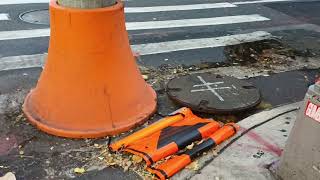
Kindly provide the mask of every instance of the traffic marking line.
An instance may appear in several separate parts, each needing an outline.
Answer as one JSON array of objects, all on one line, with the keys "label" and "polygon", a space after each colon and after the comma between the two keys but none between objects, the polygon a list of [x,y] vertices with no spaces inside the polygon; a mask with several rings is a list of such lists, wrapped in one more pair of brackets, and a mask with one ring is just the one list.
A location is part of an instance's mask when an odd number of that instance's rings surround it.
[{"label": "traffic marking line", "polygon": [[298,0],[257,0],[255,1],[241,1],[232,3],[232,4],[237,5],[253,4],[265,3],[280,2],[293,2]]},{"label": "traffic marking line", "polygon": [[30,30],[26,30],[8,31],[0,31],[0,40],[10,40],[19,39],[32,38],[41,37],[45,37],[50,35],[50,29],[34,29]]},{"label": "traffic marking line", "polygon": [[209,18],[187,19],[172,20],[160,21],[135,22],[127,22],[126,24],[127,30],[142,30],[153,29],[174,28],[184,27],[205,26],[221,25],[230,24],[234,24],[251,22],[266,21],[271,20],[268,18],[264,17],[257,14],[254,14],[250,15],[245,15],[229,16],[215,17]]},{"label": "traffic marking line", "polygon": [[44,63],[45,57],[46,59],[46,54],[36,54],[32,55],[26,55],[16,56],[6,57],[0,58],[0,71],[9,70],[20,69],[36,67],[42,67]]},{"label": "traffic marking line", "polygon": [[0,0],[0,5],[7,5],[20,4],[24,4],[39,3],[47,3],[50,1],[48,0]]},{"label": "traffic marking line", "polygon": [[0,13],[0,21],[5,20],[10,20],[9,15],[10,14]]},{"label": "traffic marking line", "polygon": [[[135,45],[131,45],[132,50],[140,53],[140,55],[147,55],[172,52],[179,51],[197,49],[218,47],[239,44],[249,42],[257,41],[266,39],[271,38],[272,35],[270,33],[262,31],[255,32],[244,34],[239,34],[212,38],[192,39],[175,41],[171,41],[159,43],[141,44]],[[21,69],[35,67],[40,67],[43,65],[47,55],[45,54],[36,54],[32,55],[27,55],[7,57],[0,58],[0,71],[7,70]]]},{"label": "traffic marking line", "polygon": [[237,7],[236,5],[229,3],[213,3],[209,4],[196,4],[184,5],[166,6],[161,6],[143,7],[129,7],[125,8],[125,12],[128,13],[138,13],[155,12],[174,11],[192,10],[211,9],[218,8],[222,8]]},{"label": "traffic marking line", "polygon": [[[151,29],[174,28],[190,27],[199,26],[210,26],[217,25],[232,24],[252,22],[266,21],[271,19],[256,14],[248,15],[228,16],[208,18],[192,19],[171,20],[163,21],[158,21],[136,22],[127,22],[126,24],[127,30],[146,30]],[[30,30],[6,31],[0,31],[0,40],[6,40],[21,39],[28,38],[45,37],[50,35],[50,29],[34,29]]]},{"label": "traffic marking line", "polygon": [[227,36],[218,37],[210,38],[192,39],[172,41],[156,43],[143,44],[137,45],[133,45],[131,46],[134,51],[139,53],[141,55],[147,55],[165,53],[179,51],[196,49],[209,48],[226,46],[239,44],[247,42],[251,42],[268,39],[272,36],[270,33],[263,31],[256,31],[258,32],[254,32],[245,34],[239,34]]},{"label": "traffic marking line", "polygon": [[[19,4],[23,4],[40,3],[49,3],[49,0],[1,0],[0,3],[0,5],[8,5]],[[255,4],[262,3],[279,2],[283,2],[298,1],[296,0],[257,0],[253,1],[242,1],[231,3],[229,3],[235,5],[248,4]],[[227,1],[226,3],[228,3]]]}]

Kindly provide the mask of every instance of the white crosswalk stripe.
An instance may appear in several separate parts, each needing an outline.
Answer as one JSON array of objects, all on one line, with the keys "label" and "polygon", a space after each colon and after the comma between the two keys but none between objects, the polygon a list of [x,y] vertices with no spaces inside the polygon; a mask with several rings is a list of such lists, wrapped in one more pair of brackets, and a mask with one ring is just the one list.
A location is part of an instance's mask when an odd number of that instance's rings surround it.
[{"label": "white crosswalk stripe", "polygon": [[210,18],[192,19],[169,20],[165,21],[160,21],[138,22],[132,22],[126,23],[127,29],[128,30],[137,30],[154,29],[171,28],[184,27],[205,26],[232,24],[251,22],[266,21],[271,19],[264,17],[263,17],[257,14],[252,14],[254,15],[249,15],[227,16]]},{"label": "white crosswalk stripe", "polygon": [[50,29],[34,29],[30,30],[26,30],[8,31],[0,31],[0,40],[12,40],[17,39],[32,38],[41,37],[45,37],[50,35]]},{"label": "white crosswalk stripe", "polygon": [[[0,5],[7,5],[18,4],[22,4],[39,3],[47,3],[51,0],[1,0],[0,3]],[[275,2],[283,2],[288,1],[286,2],[295,1],[297,0],[255,0],[253,1],[241,1],[232,3],[230,3],[235,5],[250,4],[266,3]]]},{"label": "white crosswalk stripe", "polygon": [[271,34],[267,32],[261,31],[251,33],[234,35],[211,38],[191,39],[185,40],[171,41],[167,42],[153,43],[146,44],[134,45],[131,46],[133,50],[137,52],[141,55],[148,55],[152,54],[165,53],[177,51],[196,49],[207,48],[218,47],[232,45],[240,44],[244,42],[250,42],[262,40],[267,39],[271,37]]},{"label": "white crosswalk stripe", "polygon": [[0,5],[4,5],[19,4],[24,4],[39,3],[47,3],[50,1],[48,0],[0,0]]},{"label": "white crosswalk stripe", "polygon": [[254,1],[241,1],[232,3],[232,4],[237,5],[252,4],[266,3],[279,2],[283,2],[298,1],[296,0],[256,0]]},{"label": "white crosswalk stripe", "polygon": [[10,20],[9,15],[10,14],[0,13],[0,21],[5,20]]},{"label": "white crosswalk stripe", "polygon": [[[228,16],[210,18],[192,19],[171,20],[165,21],[159,21],[137,22],[130,22],[126,23],[127,30],[139,30],[154,29],[171,28],[184,27],[205,26],[222,25],[227,24],[231,24],[251,22],[266,21],[271,19],[255,14],[251,15]],[[29,30],[7,31],[0,31],[0,41],[5,40],[22,39],[26,38],[45,37],[50,35],[50,29],[32,29],[34,30]]]},{"label": "white crosswalk stripe", "polygon": [[20,69],[36,67],[40,67],[43,66],[46,55],[44,54],[37,54],[33,55],[25,55],[9,57],[0,58],[0,71],[9,70]]},{"label": "white crosswalk stripe", "polygon": [[[132,50],[142,55],[148,55],[153,54],[173,52],[177,51],[186,50],[217,47],[232,45],[240,44],[244,42],[250,42],[262,40],[270,38],[271,34],[267,32],[261,31],[254,32],[245,34],[240,34],[227,36],[212,38],[191,39],[185,40],[171,41],[159,43],[155,43],[134,45],[131,46]],[[40,67],[43,65],[46,54],[37,54],[35,55],[28,55],[8,57],[0,58],[0,71],[7,70],[28,68],[35,67]]]},{"label": "white crosswalk stripe", "polygon": [[236,5],[229,3],[213,3],[209,4],[198,4],[186,5],[168,6],[163,6],[145,7],[129,7],[125,8],[125,12],[128,13],[137,13],[156,12],[174,11],[191,10],[212,9],[219,8],[224,8],[237,7]]},{"label": "white crosswalk stripe", "polygon": [[[145,43],[141,44],[135,44],[131,46],[132,50],[143,56],[191,50],[195,50],[235,45],[247,42],[251,42],[268,39],[272,36],[270,33],[263,31],[256,31],[252,30],[247,33],[228,35],[217,37],[210,37],[193,39],[187,39],[169,40],[162,42]],[[141,30],[165,29],[174,28],[183,28],[186,30],[191,27],[212,26],[247,23],[253,23],[258,22],[269,21],[272,19],[256,14],[240,15],[186,19],[181,19],[154,21],[127,22],[126,27],[128,31]],[[245,4],[248,1],[235,3],[225,2],[214,3],[196,4],[169,6],[135,7],[125,7],[125,13],[137,13],[160,12],[176,11],[177,14],[180,11],[189,11],[198,10],[199,12],[206,9],[225,8],[231,8],[230,11],[238,7],[237,5]],[[7,70],[35,67],[40,67],[43,65],[46,55],[42,54],[36,54],[32,55],[26,55],[0,58],[0,71]],[[32,38],[47,37],[50,35],[50,31],[49,27],[44,29],[33,29],[9,31],[0,31],[0,41]],[[0,0],[0,5],[9,4],[43,3],[47,3],[49,0]],[[0,20],[10,20],[9,15],[4,13],[0,15]],[[261,0],[252,2],[255,3],[270,1],[284,1],[282,0]]]}]

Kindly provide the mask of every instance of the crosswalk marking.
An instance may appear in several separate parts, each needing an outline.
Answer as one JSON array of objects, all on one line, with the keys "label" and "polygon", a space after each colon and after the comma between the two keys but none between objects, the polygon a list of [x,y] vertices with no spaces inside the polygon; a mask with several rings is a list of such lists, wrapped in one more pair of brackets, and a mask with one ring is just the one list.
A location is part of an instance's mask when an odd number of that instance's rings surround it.
[{"label": "crosswalk marking", "polygon": [[[50,1],[48,0],[0,0],[0,5],[7,5],[18,4],[22,4],[39,3],[47,3]],[[293,1],[298,1],[296,0],[255,0],[253,1],[241,1],[232,3],[230,3],[235,5],[248,4],[256,4],[261,3],[278,2],[283,2],[288,1],[286,2]]]},{"label": "crosswalk marking", "polygon": [[0,5],[6,5],[19,4],[23,4],[38,3],[47,3],[50,1],[48,0],[0,0]]},{"label": "crosswalk marking", "polygon": [[210,9],[218,8],[222,8],[237,7],[236,5],[229,3],[213,3],[209,4],[197,4],[185,5],[167,6],[162,6],[144,7],[129,7],[125,8],[125,12],[128,13],[138,13],[155,12],[172,11],[191,10]]},{"label": "crosswalk marking", "polygon": [[45,37],[50,35],[50,29],[34,29],[30,30],[26,30],[8,31],[0,31],[0,40],[10,40],[17,39],[32,38],[41,37]]},{"label": "crosswalk marking", "polygon": [[0,58],[0,71],[8,70],[21,69],[26,68],[39,67],[43,66],[46,56],[46,54],[35,54],[33,55],[26,55],[18,56],[6,57]]},{"label": "crosswalk marking", "polygon": [[3,20],[10,20],[9,15],[4,13],[0,13],[0,21]]},{"label": "crosswalk marking", "polygon": [[271,34],[267,32],[262,31],[258,31],[256,32],[244,34],[239,34],[227,36],[218,37],[210,38],[192,39],[172,41],[156,43],[143,44],[137,45],[133,45],[131,46],[134,51],[139,53],[141,55],[146,55],[164,53],[179,51],[205,48],[209,48],[225,46],[232,45],[240,44],[246,42],[250,42],[262,40],[267,39],[271,37]]},{"label": "crosswalk marking", "polygon": [[[255,14],[253,15],[249,15],[229,16],[209,18],[195,19],[185,19],[177,20],[159,21],[137,22],[130,22],[126,23],[127,30],[134,30],[157,29],[166,28],[189,27],[200,26],[217,25],[230,24],[250,22],[266,21],[271,19]],[[6,31],[0,31],[0,40],[6,40],[21,39],[28,38],[45,37],[50,35],[50,29],[34,29],[30,30]]]},{"label": "crosswalk marking", "polygon": [[[271,34],[264,31],[253,32],[217,37],[213,37],[193,39],[186,39],[171,41],[131,45],[132,50],[143,56],[157,54],[175,52],[189,50],[193,50],[218,47],[233,45],[249,42],[257,41],[271,38]],[[206,26],[210,26],[245,23],[267,21],[271,20],[258,14],[248,14],[246,15],[239,15],[203,18],[191,19],[180,19],[157,21],[133,22],[127,22],[126,27],[128,31],[137,30],[148,30],[155,29],[176,28],[195,27]],[[165,6],[141,7],[129,7],[125,8],[125,13],[136,13],[159,12],[175,11],[194,10],[221,8],[234,8],[238,5],[244,4],[248,1],[244,2],[232,3],[227,2],[213,3]],[[7,70],[22,69],[26,68],[39,67],[43,66],[47,55],[45,54],[35,54],[33,55],[26,55],[0,58],[0,71]],[[44,29],[34,29],[10,31],[0,31],[0,40],[12,40],[29,38],[46,37],[50,35],[50,31],[49,27]],[[0,0],[0,5],[7,4],[46,3],[50,0]],[[0,13],[0,20],[9,20],[10,18],[8,14]],[[270,1],[291,1],[289,0],[257,0],[250,2],[255,3]]]},{"label": "crosswalk marking", "polygon": [[141,30],[152,29],[173,28],[184,27],[205,26],[219,25],[228,24],[235,24],[240,23],[251,22],[266,21],[271,19],[264,17],[257,14],[252,14],[254,15],[246,15],[230,16],[216,17],[210,18],[188,19],[171,20],[161,21],[136,22],[130,22],[126,23],[127,30]]},{"label": "crosswalk marking", "polygon": [[[232,45],[241,44],[241,43],[257,41],[267,39],[271,37],[271,33],[261,31],[254,32],[245,34],[241,34],[226,36],[211,38],[192,39],[173,41],[157,43],[144,44],[132,45],[131,47],[133,51],[137,52],[141,55],[146,55],[172,52],[186,50],[207,48],[218,47]],[[44,63],[47,54],[36,54],[34,55],[26,55],[20,56],[6,57],[0,58],[0,71],[7,70],[19,69],[35,67],[41,67]]]},{"label": "crosswalk marking", "polygon": [[280,2],[285,2],[298,1],[296,0],[256,0],[254,1],[241,1],[232,3],[232,4],[237,5],[253,4],[265,3]]}]

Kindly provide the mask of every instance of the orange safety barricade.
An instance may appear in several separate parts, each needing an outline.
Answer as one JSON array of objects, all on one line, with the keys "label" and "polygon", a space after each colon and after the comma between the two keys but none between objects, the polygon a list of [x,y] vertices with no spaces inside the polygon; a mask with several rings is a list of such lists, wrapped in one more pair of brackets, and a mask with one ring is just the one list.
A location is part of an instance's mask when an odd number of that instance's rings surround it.
[{"label": "orange safety barricade", "polygon": [[[154,124],[133,134],[118,142],[116,142],[110,146],[112,149],[116,150],[123,144],[123,150],[132,153],[141,157],[146,161],[147,166],[149,166],[155,162],[173,154],[184,148],[188,145],[195,141],[205,138],[209,137],[213,133],[220,128],[220,124],[215,121],[207,119],[203,119],[193,114],[189,108],[183,108],[179,113],[171,117],[165,118]],[[171,124],[166,123],[171,120],[174,118],[175,122]],[[151,133],[144,133],[153,130],[155,130]],[[160,126],[164,124],[169,126]],[[133,139],[135,141],[129,141]],[[175,119],[181,117],[177,120]]]},{"label": "orange safety barricade", "polygon": [[220,129],[214,133],[206,140],[192,149],[187,151],[182,154],[175,156],[167,161],[155,167],[147,167],[148,171],[152,173],[157,175],[161,180],[164,180],[169,178],[181,170],[188,165],[196,158],[202,155],[202,153],[207,151],[212,148],[220,144],[227,139],[233,136],[238,131],[239,127],[239,126],[233,123],[230,123],[225,125]]}]

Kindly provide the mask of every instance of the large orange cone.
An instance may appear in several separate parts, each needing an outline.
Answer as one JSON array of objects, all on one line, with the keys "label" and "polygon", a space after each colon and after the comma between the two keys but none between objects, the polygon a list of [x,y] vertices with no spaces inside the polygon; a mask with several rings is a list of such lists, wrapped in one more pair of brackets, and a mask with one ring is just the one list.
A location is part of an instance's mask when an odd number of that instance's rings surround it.
[{"label": "large orange cone", "polygon": [[86,10],[61,7],[55,1],[51,0],[50,5],[51,33],[48,58],[36,88],[30,92],[25,101],[23,109],[28,119],[40,129],[51,134],[64,137],[81,138],[93,138],[117,134],[127,130],[147,119],[156,110],[156,95],[154,91],[143,79],[139,71],[129,45],[128,36],[125,28],[124,5],[120,1],[115,5],[111,7]]}]

